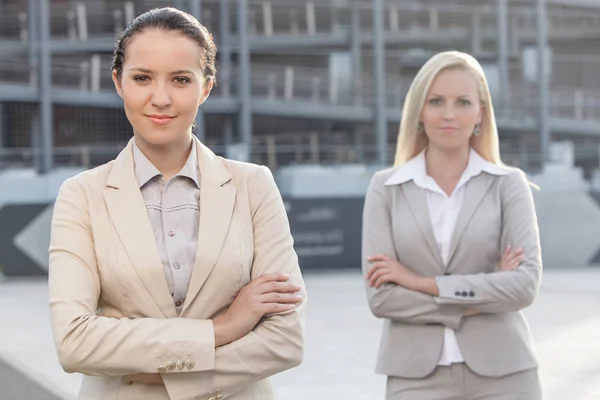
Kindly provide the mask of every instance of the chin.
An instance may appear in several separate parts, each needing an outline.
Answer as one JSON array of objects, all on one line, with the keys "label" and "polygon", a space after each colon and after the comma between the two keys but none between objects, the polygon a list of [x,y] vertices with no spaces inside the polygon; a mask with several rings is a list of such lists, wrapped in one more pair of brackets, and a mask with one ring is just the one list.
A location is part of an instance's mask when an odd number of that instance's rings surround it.
[{"label": "chin", "polygon": [[150,145],[155,146],[166,146],[177,142],[182,140],[182,135],[178,135],[173,133],[166,130],[162,131],[154,129],[155,130],[146,130],[144,134],[140,134],[138,130],[139,137],[144,141]]},{"label": "chin", "polygon": [[456,140],[456,138],[443,138],[443,139],[435,141],[435,146],[445,151],[449,152],[453,152],[461,149],[465,147],[469,147],[470,145],[469,141],[461,140]]}]

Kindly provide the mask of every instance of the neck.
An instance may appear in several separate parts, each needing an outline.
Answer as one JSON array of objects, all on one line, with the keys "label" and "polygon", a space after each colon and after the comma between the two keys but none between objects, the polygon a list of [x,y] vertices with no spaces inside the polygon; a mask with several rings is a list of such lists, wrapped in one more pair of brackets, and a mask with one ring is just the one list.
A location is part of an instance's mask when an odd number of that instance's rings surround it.
[{"label": "neck", "polygon": [[146,141],[138,135],[135,135],[136,144],[148,159],[159,171],[163,176],[166,181],[176,175],[183,167],[189,156],[193,143],[191,133],[178,141],[165,145],[155,145]]},{"label": "neck", "polygon": [[425,154],[426,160],[426,166],[428,175],[435,179],[444,179],[442,180],[454,179],[458,180],[468,165],[469,160],[470,146],[463,147],[453,150],[446,150],[433,146],[429,146]]}]

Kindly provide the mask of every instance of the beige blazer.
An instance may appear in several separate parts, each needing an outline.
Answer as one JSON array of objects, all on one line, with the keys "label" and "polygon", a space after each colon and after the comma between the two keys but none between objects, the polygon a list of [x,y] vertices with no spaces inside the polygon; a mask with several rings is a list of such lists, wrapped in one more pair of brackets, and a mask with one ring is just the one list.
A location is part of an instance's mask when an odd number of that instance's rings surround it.
[{"label": "beige blazer", "polygon": [[[128,400],[273,399],[274,395],[268,380],[269,376],[299,365],[303,357],[304,333],[304,303],[293,311],[263,318],[253,331],[235,342],[215,349],[212,318],[225,311],[241,288],[262,274],[272,272],[289,273],[291,282],[302,286],[301,295],[306,296],[284,205],[271,173],[267,168],[217,157],[195,138],[201,179],[199,242],[196,260],[186,300],[178,318],[167,283],[145,206],[135,177],[131,142],[114,161],[80,174],[64,182],[55,203],[50,247],[49,294],[51,317],[59,360],[65,371],[85,373],[79,398],[83,400]],[[139,373],[156,373],[170,362],[174,368],[162,373],[165,385],[130,384],[122,376]]]},{"label": "beige blazer", "polygon": [[[362,248],[362,268],[365,273],[370,267],[366,257],[380,253],[394,258],[423,276],[436,277],[441,295],[434,297],[391,284],[385,284],[377,290],[367,287],[368,303],[374,315],[385,319],[377,366],[377,373],[401,377],[423,378],[435,369],[442,351],[445,326],[455,329],[457,341],[467,365],[477,374],[494,377],[537,367],[537,361],[529,328],[520,310],[532,304],[538,292],[542,271],[542,264],[537,219],[530,187],[523,172],[509,167],[506,175],[493,175],[483,172],[466,183],[463,205],[459,213],[451,242],[449,263],[443,266],[436,243],[427,205],[426,193],[411,180],[402,184],[386,186],[385,182],[397,171],[393,167],[376,173],[369,186],[364,206]],[[500,272],[498,268],[501,252],[509,244],[523,247],[526,258],[515,271]],[[463,318],[465,309],[479,310],[485,313]]]}]

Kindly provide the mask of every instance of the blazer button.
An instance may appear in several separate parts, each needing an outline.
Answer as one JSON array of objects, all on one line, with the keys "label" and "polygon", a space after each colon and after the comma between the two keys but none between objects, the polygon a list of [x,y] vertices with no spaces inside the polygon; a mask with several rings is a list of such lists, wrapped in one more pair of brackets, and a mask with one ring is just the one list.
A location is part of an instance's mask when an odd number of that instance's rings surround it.
[{"label": "blazer button", "polygon": [[461,292],[460,291],[456,291],[455,293],[455,297],[456,296],[460,297],[461,296]]},{"label": "blazer button", "polygon": [[187,359],[185,362],[186,367],[189,369],[193,369],[195,365],[195,361],[192,359]]},{"label": "blazer button", "polygon": [[462,294],[463,297],[467,297],[468,295],[469,294],[465,291],[463,291]]},{"label": "blazer button", "polygon": [[475,292],[474,291],[470,291],[469,294],[470,297],[475,297]]}]

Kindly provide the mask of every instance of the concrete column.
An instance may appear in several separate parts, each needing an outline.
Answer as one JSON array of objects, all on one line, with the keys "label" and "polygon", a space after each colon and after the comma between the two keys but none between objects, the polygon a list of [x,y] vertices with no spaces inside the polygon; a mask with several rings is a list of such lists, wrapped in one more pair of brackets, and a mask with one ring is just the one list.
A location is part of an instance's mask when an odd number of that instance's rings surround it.
[{"label": "concrete column", "polygon": [[230,36],[230,23],[229,0],[220,0],[220,46],[219,50],[220,54],[221,70],[220,69],[221,81],[220,85],[222,88],[222,96],[226,97],[230,97],[231,79],[231,59]]},{"label": "concrete column", "polygon": [[40,107],[42,140],[43,162],[39,171],[41,173],[49,173],[53,167],[53,108],[51,92],[51,55],[49,43],[50,41],[50,9],[49,11],[50,0],[40,0],[39,4],[40,18],[40,49],[41,71],[41,85],[40,89],[41,97],[41,103]]},{"label": "concrete column", "polygon": [[373,36],[374,40],[374,66],[376,89],[375,122],[375,126],[377,142],[377,151],[379,163],[383,165],[387,163],[387,121],[386,86],[384,48],[383,5],[383,0],[373,0],[373,26],[374,32]]},{"label": "concrete column", "polygon": [[550,59],[546,58],[548,42],[547,21],[547,7],[546,0],[536,0],[537,32],[538,60],[538,82],[539,116],[538,123],[540,135],[541,150],[541,155],[544,162],[549,161],[550,154],[549,153],[550,140],[549,113],[549,73],[546,61]]},{"label": "concrete column", "polygon": [[240,72],[239,93],[240,110],[239,114],[240,124],[239,122],[241,141],[244,147],[244,150],[242,155],[243,161],[250,161],[251,157],[252,135],[252,117],[250,105],[251,100],[250,71],[250,57],[248,35],[248,0],[237,0],[238,12],[238,35],[239,51],[238,55]]},{"label": "concrete column", "polygon": [[352,66],[352,70],[354,85],[353,96],[355,105],[360,106],[362,102],[362,48],[361,44],[362,40],[360,21],[360,6],[357,1],[352,1],[352,59],[353,64]]},{"label": "concrete column", "polygon": [[502,115],[506,117],[506,111],[507,99],[510,98],[510,86],[508,70],[508,0],[497,0],[497,47],[498,59],[499,81],[499,105],[502,111]]}]

